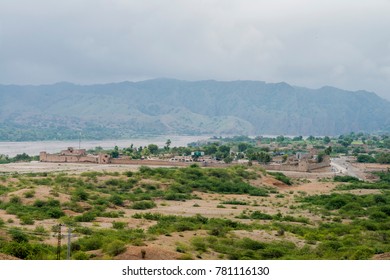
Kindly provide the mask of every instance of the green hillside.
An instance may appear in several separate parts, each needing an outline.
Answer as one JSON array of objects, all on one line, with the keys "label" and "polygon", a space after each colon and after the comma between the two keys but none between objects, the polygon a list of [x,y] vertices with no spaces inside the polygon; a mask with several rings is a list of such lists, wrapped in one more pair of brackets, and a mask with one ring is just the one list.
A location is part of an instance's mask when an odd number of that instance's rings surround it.
[{"label": "green hillside", "polygon": [[85,86],[68,83],[59,83],[51,85],[33,86],[0,86],[0,140],[32,140],[77,138],[80,130],[85,137],[93,139],[114,138],[123,138],[143,134],[247,134],[335,135],[352,131],[376,132],[390,130],[390,102],[382,99],[373,93],[362,91],[352,92],[330,87],[324,87],[316,90],[291,86],[285,83],[274,84],[255,81],[234,81],[230,82],[204,81],[191,82],[167,79],[156,79],[139,82],[127,82]]}]

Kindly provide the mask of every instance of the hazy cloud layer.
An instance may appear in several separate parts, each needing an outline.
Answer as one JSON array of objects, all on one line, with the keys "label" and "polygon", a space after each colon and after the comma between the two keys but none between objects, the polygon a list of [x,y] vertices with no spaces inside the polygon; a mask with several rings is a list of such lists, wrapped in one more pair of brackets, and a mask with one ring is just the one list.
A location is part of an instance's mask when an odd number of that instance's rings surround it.
[{"label": "hazy cloud layer", "polygon": [[37,84],[67,81],[85,84],[164,77],[192,80],[206,79],[227,80],[247,79],[271,82],[285,81],[291,84],[312,87],[330,85],[352,90],[365,89],[390,99],[390,8],[390,0],[357,1],[353,0],[238,0],[234,1],[224,0],[65,0],[60,1],[44,0],[0,0],[0,84]]}]

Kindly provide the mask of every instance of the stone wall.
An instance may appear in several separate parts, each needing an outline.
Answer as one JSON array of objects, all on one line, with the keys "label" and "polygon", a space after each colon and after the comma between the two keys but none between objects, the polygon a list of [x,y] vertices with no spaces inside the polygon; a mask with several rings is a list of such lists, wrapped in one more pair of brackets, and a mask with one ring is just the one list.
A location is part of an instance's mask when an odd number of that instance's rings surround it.
[{"label": "stone wall", "polygon": [[330,160],[329,156],[324,156],[324,160],[320,163],[314,162],[310,162],[310,160],[302,160],[298,162],[300,163],[294,164],[283,164],[267,165],[261,164],[262,167],[267,170],[284,171],[306,172],[310,172],[310,171],[330,166]]},{"label": "stone wall", "polygon": [[63,163],[67,162],[68,163],[99,163],[99,157],[95,156],[90,156],[84,155],[86,156],[70,155],[52,154],[48,154],[45,152],[41,152],[40,155],[40,161],[43,162],[48,162]]}]

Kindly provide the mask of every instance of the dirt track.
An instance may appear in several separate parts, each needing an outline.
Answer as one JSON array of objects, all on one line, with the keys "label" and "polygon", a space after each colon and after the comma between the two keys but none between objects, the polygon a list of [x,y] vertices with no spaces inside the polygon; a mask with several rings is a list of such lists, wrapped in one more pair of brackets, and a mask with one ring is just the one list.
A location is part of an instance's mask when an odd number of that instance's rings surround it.
[{"label": "dirt track", "polygon": [[13,173],[27,173],[34,172],[32,173],[41,172],[63,172],[72,173],[76,174],[89,171],[112,172],[117,171],[136,170],[141,166],[137,165],[111,165],[87,164],[65,163],[55,163],[33,162],[28,162],[24,163],[16,163],[4,164],[0,165],[0,172]]}]

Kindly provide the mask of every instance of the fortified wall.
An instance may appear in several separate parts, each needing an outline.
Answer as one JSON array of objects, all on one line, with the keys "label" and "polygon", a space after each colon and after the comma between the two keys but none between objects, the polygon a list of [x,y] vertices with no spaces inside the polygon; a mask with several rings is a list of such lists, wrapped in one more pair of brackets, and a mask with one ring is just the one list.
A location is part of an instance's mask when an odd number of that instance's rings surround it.
[{"label": "fortified wall", "polygon": [[74,149],[71,147],[67,148],[69,149],[63,150],[59,153],[55,154],[49,154],[45,152],[40,152],[40,161],[43,162],[66,163],[89,163],[102,164],[106,164],[110,163],[109,160],[109,155],[104,154],[96,155],[98,156],[92,155],[87,155],[85,149]]},{"label": "fortified wall", "polygon": [[307,158],[302,158],[294,160],[289,160],[285,163],[277,164],[264,164],[260,165],[266,170],[285,171],[307,172],[310,172],[314,170],[330,166],[330,157],[326,155],[325,154],[322,161],[318,163],[316,159],[305,157]]}]

